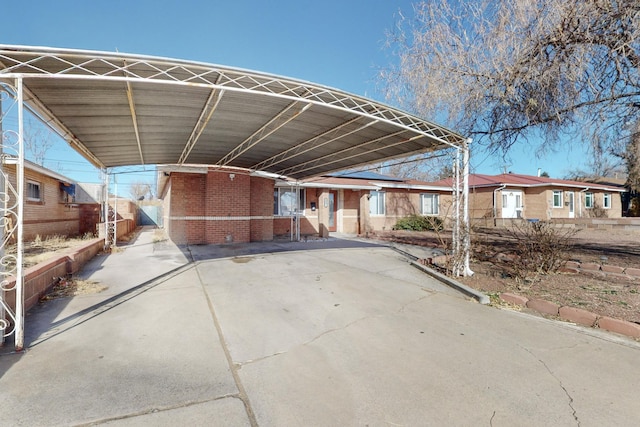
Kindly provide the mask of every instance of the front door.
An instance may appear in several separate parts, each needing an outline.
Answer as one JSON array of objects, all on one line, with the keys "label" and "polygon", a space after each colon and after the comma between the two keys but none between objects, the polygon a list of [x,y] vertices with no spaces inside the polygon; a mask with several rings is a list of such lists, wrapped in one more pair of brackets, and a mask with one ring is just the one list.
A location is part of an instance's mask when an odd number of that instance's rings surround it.
[{"label": "front door", "polygon": [[337,232],[337,191],[329,191],[329,209],[328,232]]},{"label": "front door", "polygon": [[568,192],[568,196],[567,194],[568,200],[569,214],[569,218],[573,218],[575,217],[575,213],[574,206],[575,208],[574,199],[574,192]]},{"label": "front door", "polygon": [[502,218],[522,218],[522,191],[502,190]]}]

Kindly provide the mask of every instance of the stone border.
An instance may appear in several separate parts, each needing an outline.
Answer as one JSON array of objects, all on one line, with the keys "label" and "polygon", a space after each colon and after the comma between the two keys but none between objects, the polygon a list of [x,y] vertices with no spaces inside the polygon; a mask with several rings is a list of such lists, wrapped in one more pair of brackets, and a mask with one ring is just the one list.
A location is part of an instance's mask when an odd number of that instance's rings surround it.
[{"label": "stone border", "polygon": [[638,339],[640,338],[640,324],[635,323],[600,315],[584,310],[568,306],[560,306],[554,303],[540,299],[529,299],[523,296],[511,293],[502,293],[499,298],[505,302],[515,305],[528,308],[543,314],[549,315],[584,326],[602,329],[619,334]]},{"label": "stone border", "polygon": [[575,274],[579,273],[605,277],[614,277],[622,280],[631,281],[640,280],[640,268],[622,267],[613,265],[572,261],[567,261],[558,271],[562,273],[571,273]]}]

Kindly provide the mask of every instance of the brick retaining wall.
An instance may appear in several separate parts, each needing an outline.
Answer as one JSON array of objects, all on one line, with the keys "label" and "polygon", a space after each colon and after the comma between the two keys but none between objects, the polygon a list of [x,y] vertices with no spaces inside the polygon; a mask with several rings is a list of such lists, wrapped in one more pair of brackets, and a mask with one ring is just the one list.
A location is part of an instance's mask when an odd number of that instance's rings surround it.
[{"label": "brick retaining wall", "polygon": [[[63,252],[45,261],[24,270],[24,307],[26,311],[33,307],[46,292],[57,282],[58,278],[63,277],[78,272],[82,266],[96,255],[104,246],[104,239],[97,238],[90,240],[84,244]],[[5,292],[6,301],[11,308],[15,311],[15,292]],[[10,285],[15,285],[15,277],[10,277],[8,281]]]}]

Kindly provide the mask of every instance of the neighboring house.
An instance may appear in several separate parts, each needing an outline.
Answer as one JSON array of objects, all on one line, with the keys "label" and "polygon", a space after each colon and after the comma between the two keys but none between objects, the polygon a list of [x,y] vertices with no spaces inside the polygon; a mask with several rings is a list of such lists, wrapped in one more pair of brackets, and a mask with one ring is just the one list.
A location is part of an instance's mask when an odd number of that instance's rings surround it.
[{"label": "neighboring house", "polygon": [[[618,218],[622,217],[622,206],[621,195],[625,193],[624,187],[614,185],[583,182],[509,173],[498,175],[470,174],[469,179],[469,209],[471,219],[499,220],[517,218],[547,220],[597,217]],[[444,180],[433,183],[433,185],[451,185],[451,180]]]},{"label": "neighboring house", "polygon": [[[43,238],[54,235],[71,236],[96,232],[96,225],[100,220],[100,198],[96,199],[98,193],[94,195],[94,184],[79,184],[67,177],[29,161],[25,161],[24,170],[24,206],[23,235],[25,240],[32,240],[39,236]],[[7,187],[6,191],[9,195],[8,204],[16,203],[12,192],[16,190],[16,169],[14,164],[4,164],[3,169],[8,177],[11,187]],[[16,219],[11,216],[7,216],[5,230],[13,227]]]},{"label": "neighboring house", "polygon": [[[300,234],[326,236],[330,233],[364,234],[368,232],[391,230],[398,219],[412,215],[428,215],[450,220],[453,216],[453,193],[450,179],[431,183],[396,178],[370,172],[356,172],[336,174],[299,181],[288,181],[275,175],[236,168],[167,165],[158,167],[158,188],[162,201],[163,225],[171,239],[178,244],[215,244],[235,242],[268,241],[280,236],[294,237],[298,217]],[[515,219],[543,220],[599,217],[618,218],[622,217],[621,196],[626,189],[616,186],[514,174],[504,174],[495,176],[472,174],[470,178],[469,209],[471,219],[489,225],[501,225]]]},{"label": "neighboring house", "polygon": [[444,216],[448,212],[452,198],[451,187],[436,186],[423,182],[399,179],[369,172],[360,172],[315,178],[297,182],[283,180],[274,175],[234,168],[223,168],[200,166],[179,166],[167,165],[158,167],[158,186],[163,205],[163,224],[170,238],[178,244],[216,244],[234,242],[269,241],[278,236],[291,236],[294,232],[298,213],[301,235],[317,235],[326,236],[331,232],[358,234],[379,230],[390,230],[398,219],[413,214]]},{"label": "neighboring house", "polygon": [[[391,230],[399,219],[412,215],[447,216],[452,200],[451,187],[435,186],[421,181],[400,179],[372,172],[349,172],[306,180],[297,184],[300,189],[300,206],[303,206],[301,225],[304,234],[319,234],[324,235],[326,231],[353,234],[361,234],[372,231]],[[286,234],[288,222],[277,217],[289,214],[287,206],[291,206],[290,200],[296,200],[289,196],[295,189],[295,183],[283,181],[276,181],[275,185],[274,234]]]},{"label": "neighboring house", "polygon": [[[75,235],[79,233],[80,211],[75,203],[74,196],[76,187],[74,182],[66,177],[29,161],[25,161],[24,172],[24,207],[23,234],[25,240],[32,240],[37,236],[44,237],[52,235]],[[16,189],[16,166],[11,164],[4,164],[3,168],[13,189]],[[16,219],[8,215],[7,220],[9,224],[6,228],[11,228]],[[9,189],[9,203],[14,203],[15,199]]]}]

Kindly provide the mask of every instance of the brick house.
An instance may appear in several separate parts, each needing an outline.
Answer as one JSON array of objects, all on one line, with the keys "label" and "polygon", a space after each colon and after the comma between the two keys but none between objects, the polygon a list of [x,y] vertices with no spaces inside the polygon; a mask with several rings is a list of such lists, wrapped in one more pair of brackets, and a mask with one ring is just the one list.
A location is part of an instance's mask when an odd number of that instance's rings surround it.
[{"label": "brick house", "polygon": [[[575,181],[508,173],[509,174],[492,175],[470,174],[469,179],[469,207],[470,217],[477,222],[483,220],[491,220],[496,226],[503,220],[511,220],[516,218],[545,220],[601,217],[614,218],[622,217],[622,195],[626,190],[621,186]],[[436,185],[451,185],[451,180],[443,180],[431,184]]]},{"label": "brick house", "polygon": [[[28,241],[35,239],[37,235],[43,238],[54,235],[69,236],[82,235],[86,233],[96,233],[97,224],[101,221],[101,200],[102,184],[93,184],[77,183],[67,177],[29,161],[25,161],[24,173],[25,185],[24,191],[23,232],[24,239]],[[129,205],[135,206],[131,200],[118,199],[119,219],[134,219],[136,213]],[[15,164],[4,164],[3,169],[8,178],[12,189],[16,189],[16,179]],[[9,217],[7,229],[15,223],[15,217]],[[14,203],[15,198],[9,189],[9,204]]]},{"label": "brick house", "polygon": [[159,166],[158,187],[163,203],[163,224],[170,238],[177,244],[217,244],[235,242],[268,241],[280,236],[292,237],[296,226],[296,212],[299,208],[300,234],[326,236],[332,232],[356,234],[379,230],[391,229],[398,219],[412,214],[445,215],[452,200],[451,187],[435,186],[420,181],[404,180],[373,173],[354,173],[314,178],[297,182],[281,179],[274,175],[234,168],[219,168],[200,166],[168,166]]},{"label": "brick house", "polygon": [[[74,203],[75,183],[66,177],[29,161],[25,161],[24,173],[25,185],[24,192],[23,234],[25,240],[32,240],[37,236],[44,237],[52,235],[75,235],[79,233],[80,211],[78,205]],[[3,167],[12,188],[16,189],[16,165],[6,164]],[[15,199],[9,190],[9,204],[13,203]],[[13,222],[16,218],[9,217],[8,221]]]}]

